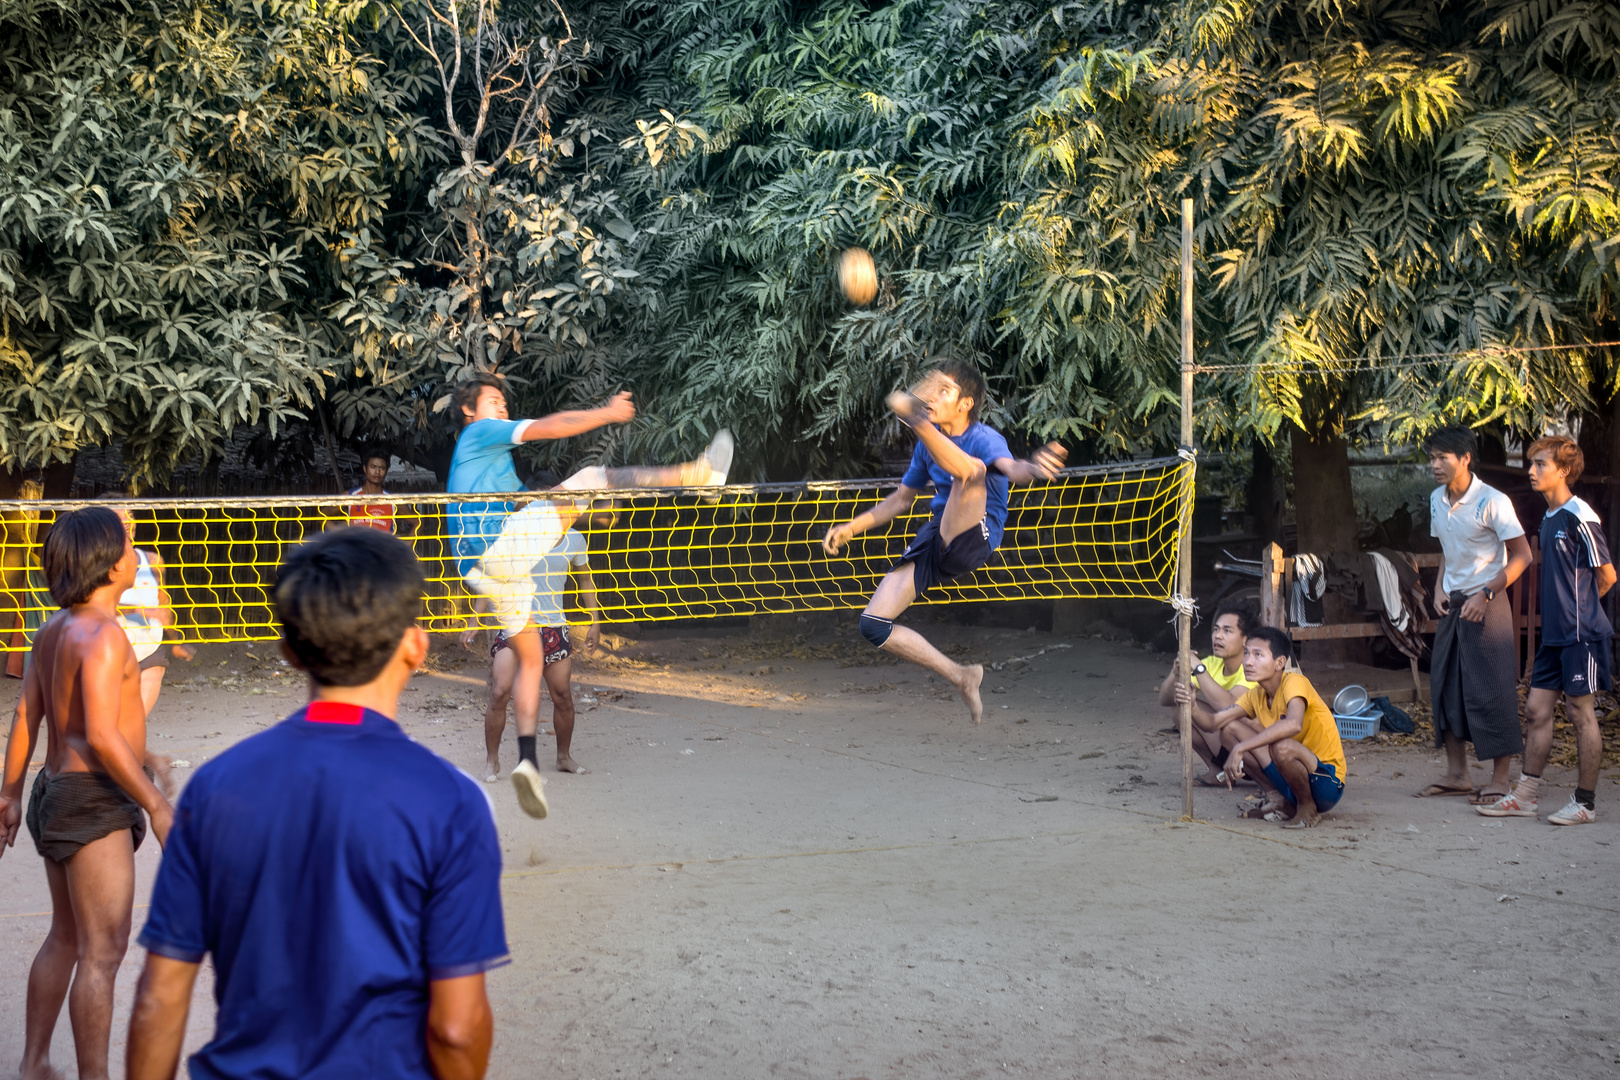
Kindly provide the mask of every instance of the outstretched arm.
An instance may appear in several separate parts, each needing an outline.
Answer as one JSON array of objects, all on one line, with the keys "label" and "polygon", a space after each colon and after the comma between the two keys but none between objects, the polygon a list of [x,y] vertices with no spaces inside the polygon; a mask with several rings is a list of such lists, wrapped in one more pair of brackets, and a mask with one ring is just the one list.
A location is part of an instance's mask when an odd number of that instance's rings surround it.
[{"label": "outstretched arm", "polygon": [[1068,453],[1060,444],[1053,442],[1038,450],[1027,461],[1008,457],[994,460],[991,465],[1005,475],[1012,485],[1052,479],[1057,470],[1061,469]]},{"label": "outstretched arm", "polygon": [[837,555],[841,547],[856,535],[890,522],[909,509],[921,491],[901,483],[896,490],[869,510],[857,516],[849,522],[834,527],[828,531],[823,541],[824,551],[830,555]]},{"label": "outstretched arm", "polygon": [[588,432],[612,424],[629,422],[636,415],[630,392],[622,391],[613,396],[606,405],[594,409],[559,412],[530,421],[521,436],[521,442],[560,439]]}]

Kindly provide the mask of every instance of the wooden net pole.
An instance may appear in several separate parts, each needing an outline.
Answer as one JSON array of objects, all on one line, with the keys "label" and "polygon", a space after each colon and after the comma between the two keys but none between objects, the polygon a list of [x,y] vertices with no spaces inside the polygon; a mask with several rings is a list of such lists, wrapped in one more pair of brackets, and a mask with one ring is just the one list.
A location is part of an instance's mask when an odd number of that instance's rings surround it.
[{"label": "wooden net pole", "polygon": [[[1193,204],[1192,198],[1183,198],[1181,206],[1181,446],[1190,452],[1193,445]],[[1191,563],[1191,514],[1185,512],[1179,545],[1177,593],[1183,599],[1177,610],[1179,669],[1183,679],[1189,679],[1193,667],[1191,642],[1192,616],[1190,608],[1192,568]],[[1182,767],[1182,818],[1190,821],[1193,816],[1193,760],[1191,703],[1186,702],[1179,709]],[[1194,491],[1187,491],[1187,502],[1192,503]]]}]

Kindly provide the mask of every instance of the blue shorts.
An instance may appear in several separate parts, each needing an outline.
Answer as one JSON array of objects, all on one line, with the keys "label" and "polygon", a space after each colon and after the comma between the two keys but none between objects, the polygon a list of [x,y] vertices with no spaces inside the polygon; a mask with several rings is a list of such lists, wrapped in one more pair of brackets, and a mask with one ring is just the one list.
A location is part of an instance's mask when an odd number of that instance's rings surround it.
[{"label": "blue shorts", "polygon": [[[1311,796],[1319,812],[1325,812],[1333,808],[1341,799],[1344,791],[1344,783],[1336,776],[1336,766],[1319,760],[1317,770],[1310,775]],[[1274,762],[1266,764],[1263,770],[1275,788],[1293,801],[1291,788]]]},{"label": "blue shorts", "polygon": [[909,562],[914,566],[914,587],[917,600],[921,600],[928,591],[941,583],[973,572],[988,562],[994,553],[987,520],[981,520],[976,527],[970,527],[946,544],[940,533],[941,516],[937,515],[924,524],[900,558],[896,566]]},{"label": "blue shorts", "polygon": [[1597,691],[1612,690],[1610,667],[1610,639],[1603,638],[1592,642],[1578,642],[1562,646],[1541,645],[1537,652],[1530,684],[1532,688],[1559,691],[1571,697],[1587,696]]}]

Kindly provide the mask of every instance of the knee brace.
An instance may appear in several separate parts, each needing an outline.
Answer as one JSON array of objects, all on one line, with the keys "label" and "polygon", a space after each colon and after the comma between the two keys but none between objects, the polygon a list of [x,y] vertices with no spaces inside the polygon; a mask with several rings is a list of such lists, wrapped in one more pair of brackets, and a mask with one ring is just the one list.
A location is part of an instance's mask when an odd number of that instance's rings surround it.
[{"label": "knee brace", "polygon": [[860,616],[859,624],[861,634],[876,647],[882,648],[885,644],[893,630],[893,620],[864,613]]}]

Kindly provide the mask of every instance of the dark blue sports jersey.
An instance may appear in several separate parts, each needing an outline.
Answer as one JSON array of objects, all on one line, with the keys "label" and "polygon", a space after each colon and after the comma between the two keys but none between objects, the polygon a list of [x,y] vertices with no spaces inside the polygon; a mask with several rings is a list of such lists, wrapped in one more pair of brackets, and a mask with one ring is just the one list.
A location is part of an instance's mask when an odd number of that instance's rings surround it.
[{"label": "dark blue sports jersey", "polygon": [[317,701],[269,730],[246,739],[200,769],[184,791],[162,859],[141,944],[154,953],[191,963],[213,956],[217,1013],[214,1038],[189,1060],[195,1080],[281,1080],[285,1078],[432,1077],[424,1043],[429,981],[475,974],[508,961],[500,896],[501,854],[488,800],[477,783],[403,733],[396,722],[356,706]]},{"label": "dark blue sports jersey", "polygon": [[[966,453],[983,461],[987,467],[986,522],[992,549],[999,547],[1002,540],[1008,509],[1009,479],[992,464],[996,460],[1013,457],[1008,445],[1000,433],[982,423],[974,422],[959,436],[946,436]],[[921,491],[931,482],[936,489],[930,508],[935,516],[943,512],[954,482],[952,476],[939,466],[920,440],[901,482],[906,486]]]},{"label": "dark blue sports jersey", "polygon": [[1611,561],[1599,516],[1582,500],[1573,496],[1562,506],[1546,513],[1540,527],[1541,564],[1539,600],[1542,644],[1557,646],[1596,641],[1613,635],[1613,628],[1601,604],[1595,570]]}]

